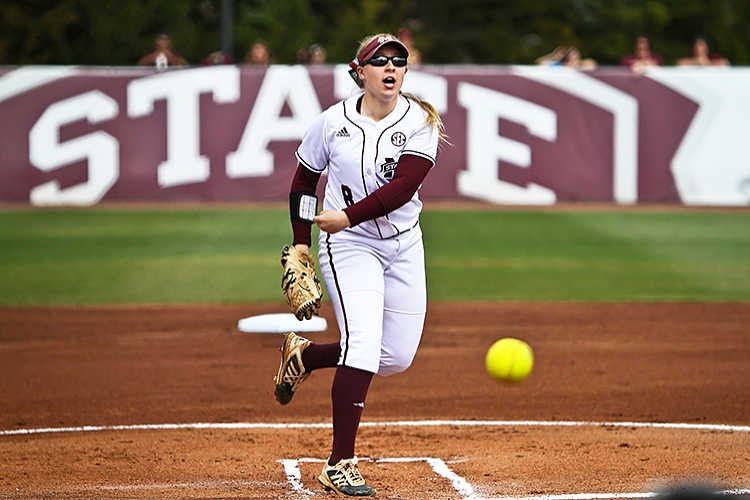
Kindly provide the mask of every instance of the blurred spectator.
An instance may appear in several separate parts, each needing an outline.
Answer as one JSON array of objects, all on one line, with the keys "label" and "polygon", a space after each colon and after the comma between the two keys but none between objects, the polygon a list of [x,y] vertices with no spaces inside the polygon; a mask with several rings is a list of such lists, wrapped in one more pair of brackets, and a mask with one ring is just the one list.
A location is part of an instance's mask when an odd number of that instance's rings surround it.
[{"label": "blurred spectator", "polygon": [[302,46],[297,49],[295,59],[295,64],[300,64],[304,65],[309,63],[309,51],[307,46]]},{"label": "blurred spectator", "polygon": [[582,59],[579,49],[573,46],[568,48],[560,46],[550,53],[539,58],[535,61],[537,65],[565,66],[580,70],[586,71],[595,69],[598,65],[594,59]]},{"label": "blurred spectator", "polygon": [[658,54],[651,51],[650,42],[648,38],[644,36],[639,36],[636,40],[634,53],[625,55],[621,60],[621,65],[630,67],[635,74],[641,74],[647,67],[659,66],[663,66],[663,58]]},{"label": "blurred spectator", "polygon": [[562,64],[565,66],[584,71],[596,69],[598,65],[596,61],[590,58],[582,59],[579,49],[576,47],[570,47],[562,59]]},{"label": "blurred spectator", "polygon": [[187,64],[186,60],[172,49],[172,41],[170,36],[166,33],[160,33],[155,40],[155,50],[145,55],[138,61],[138,65],[145,66],[155,66],[158,70],[163,70],[170,66],[183,66]]},{"label": "blurred spectator", "polygon": [[422,64],[422,59],[421,52],[413,46],[413,34],[409,29],[405,28],[400,28],[398,31],[398,37],[401,42],[405,45],[409,52],[408,61],[409,66],[417,66]]},{"label": "blurred spectator", "polygon": [[692,47],[692,55],[689,57],[682,58],[677,61],[677,66],[729,66],[730,64],[728,60],[719,54],[711,51],[707,40],[703,37],[699,37],[694,40]]},{"label": "blurred spectator", "polygon": [[269,47],[266,42],[262,40],[254,42],[243,61],[244,64],[268,65],[273,63],[273,59]]},{"label": "blurred spectator", "polygon": [[201,63],[202,66],[216,65],[233,64],[234,62],[231,56],[225,52],[221,51],[217,51],[208,55]]},{"label": "blurred spectator", "polygon": [[319,43],[315,43],[309,47],[309,64],[314,65],[325,64],[327,59],[327,53],[323,45]]},{"label": "blurred spectator", "polygon": [[539,65],[561,65],[562,58],[567,52],[568,48],[563,46],[558,46],[550,53],[542,56],[536,59],[535,63]]}]

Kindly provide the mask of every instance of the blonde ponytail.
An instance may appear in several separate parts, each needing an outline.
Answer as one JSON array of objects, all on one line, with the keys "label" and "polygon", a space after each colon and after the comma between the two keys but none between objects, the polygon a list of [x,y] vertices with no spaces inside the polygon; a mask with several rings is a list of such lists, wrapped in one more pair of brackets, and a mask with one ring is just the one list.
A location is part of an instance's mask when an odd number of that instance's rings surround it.
[{"label": "blonde ponytail", "polygon": [[404,92],[400,92],[402,96],[417,103],[425,112],[427,115],[425,123],[435,130],[437,130],[439,135],[439,142],[451,145],[445,132],[444,125],[439,114],[432,104],[419,98],[413,94]]}]

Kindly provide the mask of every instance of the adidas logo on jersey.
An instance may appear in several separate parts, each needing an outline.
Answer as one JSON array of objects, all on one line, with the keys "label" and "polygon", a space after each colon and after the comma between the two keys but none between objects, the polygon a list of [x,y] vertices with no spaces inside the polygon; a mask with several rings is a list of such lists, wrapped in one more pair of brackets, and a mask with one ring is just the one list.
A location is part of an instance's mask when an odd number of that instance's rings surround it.
[{"label": "adidas logo on jersey", "polygon": [[350,137],[350,135],[347,130],[344,126],[341,130],[336,133],[336,137]]}]

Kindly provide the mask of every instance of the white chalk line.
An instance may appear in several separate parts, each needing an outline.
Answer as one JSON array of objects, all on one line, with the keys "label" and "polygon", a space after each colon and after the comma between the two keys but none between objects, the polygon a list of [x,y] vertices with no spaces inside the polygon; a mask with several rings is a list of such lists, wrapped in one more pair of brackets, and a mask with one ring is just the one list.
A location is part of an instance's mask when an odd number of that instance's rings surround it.
[{"label": "white chalk line", "polygon": [[[462,477],[456,474],[444,463],[442,459],[429,457],[400,457],[397,458],[361,459],[377,463],[398,463],[425,462],[430,465],[433,471],[440,476],[450,481],[456,491],[466,499],[474,498],[474,487]],[[325,459],[307,458],[302,458],[298,459],[287,459],[277,461],[283,464],[287,476],[287,480],[293,491],[311,496],[318,494],[303,487],[301,483],[301,472],[299,468],[299,463],[323,463]]]},{"label": "white chalk line", "polygon": [[[482,427],[607,427],[622,428],[648,428],[750,433],[750,426],[714,424],[664,423],[642,422],[604,422],[582,421],[531,421],[527,420],[511,421],[450,420],[421,420],[417,421],[362,422],[359,427],[428,427],[451,426]],[[0,430],[0,436],[28,435],[54,433],[78,433],[112,431],[119,431],[203,429],[218,430],[291,429],[324,429],[333,428],[331,423],[186,423],[182,424],[148,424],[97,426],[83,426],[48,428]]]},{"label": "white chalk line", "polygon": [[[519,497],[485,497],[477,496],[473,487],[469,482],[455,473],[440,458],[424,457],[400,457],[396,458],[360,459],[376,463],[398,463],[425,462],[429,464],[435,473],[451,482],[455,490],[466,500],[605,500],[642,499],[656,497],[659,493],[655,492],[613,493],[592,493],[543,495]],[[269,481],[258,481],[233,480],[229,481],[205,481],[174,483],[115,485],[104,485],[58,489],[51,489],[47,491],[152,491],[176,489],[213,489],[225,487],[245,487],[252,488],[278,486],[284,483]],[[325,459],[311,458],[277,460],[284,466],[287,477],[287,483],[295,493],[299,493],[309,496],[317,496],[324,493],[305,489],[301,483],[300,463],[323,463]],[[719,495],[750,495],[750,489],[715,490]]]},{"label": "white chalk line", "polygon": [[[362,422],[359,427],[432,427],[443,426],[486,427],[591,427],[616,428],[648,428],[750,433],[750,426],[710,424],[632,422],[543,421],[425,420],[421,421]],[[153,424],[22,429],[0,431],[0,436],[117,431],[204,429],[220,430],[291,429],[331,428],[332,424],[324,423],[188,423],[184,424]],[[613,493],[589,493],[516,497],[476,497],[474,487],[462,477],[454,473],[441,459],[429,457],[403,458],[378,458],[375,462],[427,462],[436,474],[450,481],[456,491],[466,500],[609,500],[649,498],[657,496],[657,492]],[[257,486],[258,482],[244,481],[208,483],[204,482],[143,485],[102,486],[81,489],[115,490],[152,490],[178,488],[188,488],[229,485]],[[287,476],[287,482],[294,492],[315,497],[318,493],[304,488],[301,482],[300,462],[323,462],[322,458],[280,459]],[[750,489],[735,489],[716,492],[725,495],[750,495]]]},{"label": "white chalk line", "polygon": [[[658,492],[645,492],[643,493],[622,493],[608,494],[609,493],[576,494],[545,495],[521,497],[503,497],[485,498],[481,500],[592,500],[629,499],[652,498],[661,494]],[[750,493],[750,489],[733,489],[731,490],[724,490],[713,492],[725,496],[734,495],[745,495]]]},{"label": "white chalk line", "polygon": [[[360,459],[360,461],[369,461],[375,463],[399,463],[422,462],[429,464],[434,472],[450,482],[458,494],[462,495],[463,500],[607,500],[652,498],[660,494],[656,492],[602,493],[589,493],[527,496],[523,497],[484,497],[476,495],[474,487],[464,478],[453,472],[442,459],[431,457],[401,457],[393,458]],[[283,465],[287,478],[287,482],[294,492],[316,497],[319,493],[305,488],[301,482],[301,472],[299,468],[299,463],[323,463],[325,459],[311,458],[277,460]],[[750,489],[734,489],[714,492],[723,495],[745,495],[750,494]]]}]

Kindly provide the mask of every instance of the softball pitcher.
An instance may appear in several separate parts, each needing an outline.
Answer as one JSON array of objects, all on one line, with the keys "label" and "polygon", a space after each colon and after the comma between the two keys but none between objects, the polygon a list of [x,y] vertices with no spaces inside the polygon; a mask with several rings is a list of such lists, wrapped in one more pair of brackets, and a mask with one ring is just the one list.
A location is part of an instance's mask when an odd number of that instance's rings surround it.
[{"label": "softball pitcher", "polygon": [[[317,344],[290,332],[285,337],[275,391],[279,403],[288,404],[298,386],[317,368],[337,367],[332,384],[333,441],[331,454],[318,479],[326,489],[343,495],[368,496],[377,493],[360,475],[354,451],[357,432],[372,375],[388,376],[406,370],[412,362],[421,339],[426,309],[426,290],[423,244],[419,220],[422,204],[416,192],[433,166],[444,126],[433,106],[401,91],[407,69],[408,48],[391,34],[379,34],[363,40],[349,71],[363,92],[326,109],[308,129],[296,153],[299,164],[291,186],[290,207],[295,248],[309,253],[312,222],[320,227],[318,259],[341,334],[339,343]],[[328,174],[322,213],[310,218],[299,217],[314,197],[319,178],[327,167]]]}]

